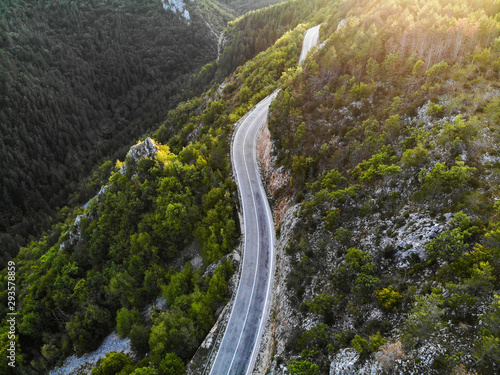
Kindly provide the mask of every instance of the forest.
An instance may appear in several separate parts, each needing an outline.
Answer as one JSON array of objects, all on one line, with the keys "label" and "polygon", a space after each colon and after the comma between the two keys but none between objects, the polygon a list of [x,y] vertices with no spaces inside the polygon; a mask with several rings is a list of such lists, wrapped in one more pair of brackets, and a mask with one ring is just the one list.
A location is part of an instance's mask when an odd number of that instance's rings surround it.
[{"label": "forest", "polygon": [[[123,158],[129,147],[142,135],[160,125],[167,114],[181,99],[183,90],[189,91],[191,74],[216,57],[218,36],[225,24],[235,16],[235,11],[208,1],[193,10],[189,25],[184,19],[164,10],[160,1],[72,1],[18,1],[2,2],[0,13],[0,73],[1,81],[0,106],[2,185],[0,204],[0,266],[17,254],[19,247],[48,229],[56,216],[58,208],[85,203],[95,192],[95,184],[89,190],[81,181],[94,173],[102,161]],[[200,93],[208,87],[200,81],[195,82]],[[219,31],[209,29],[204,17],[210,20]]]}]

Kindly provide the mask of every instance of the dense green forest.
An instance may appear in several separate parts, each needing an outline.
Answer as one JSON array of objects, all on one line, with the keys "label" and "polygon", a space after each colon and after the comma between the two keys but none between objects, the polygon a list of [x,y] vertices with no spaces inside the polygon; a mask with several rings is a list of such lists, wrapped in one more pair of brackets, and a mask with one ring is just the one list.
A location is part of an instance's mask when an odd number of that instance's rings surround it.
[{"label": "dense green forest", "polygon": [[296,327],[278,356],[277,363],[286,363],[292,374],[324,374],[350,357],[354,373],[376,373],[462,374],[491,374],[500,372],[500,295],[500,187],[500,116],[500,22],[498,1],[344,1],[321,28],[323,45],[289,80],[272,106],[269,125],[277,159],[276,168],[281,166],[290,172],[290,185],[284,186],[275,199],[299,203],[298,220],[286,250],[292,268],[286,279],[290,305],[301,306],[291,314],[298,322],[312,320],[317,324]]},{"label": "dense green forest", "polygon": [[[67,204],[69,194],[74,193],[78,182],[105,158],[115,159],[124,155],[132,143],[143,133],[162,122],[172,104],[173,97],[185,83],[183,76],[194,71],[217,55],[217,38],[210,33],[203,19],[194,13],[189,26],[184,19],[163,10],[160,1],[136,2],[102,1],[21,1],[8,3],[3,6],[0,25],[1,77],[2,83],[0,119],[1,129],[2,188],[0,228],[3,265],[29,237],[47,228],[48,221],[57,208]],[[91,195],[84,193],[74,198],[74,203],[84,203]],[[225,22],[231,18],[226,14],[218,14]]]},{"label": "dense green forest", "polygon": [[[4,265],[30,237],[39,235],[48,228],[58,208],[69,204],[83,204],[95,193],[98,183],[80,183],[102,160],[122,157],[139,136],[157,127],[175,104],[195,93],[200,94],[207,89],[215,71],[208,69],[195,80],[189,75],[217,56],[218,36],[229,20],[245,11],[277,2],[268,0],[255,3],[244,1],[204,1],[190,6],[192,16],[189,21],[163,9],[160,0],[130,1],[20,1],[2,2],[0,13],[0,76],[1,81],[0,106],[2,186],[0,205],[0,265]],[[94,177],[103,173],[95,171]]]},{"label": "dense green forest", "polygon": [[[150,354],[144,361],[135,362],[123,355],[109,355],[93,372],[99,375],[104,368],[117,368],[124,373],[170,373],[167,369],[176,367],[180,374],[211,327],[227,298],[227,282],[234,271],[231,259],[225,256],[234,249],[238,241],[239,223],[236,214],[236,189],[230,177],[229,142],[233,124],[263,97],[277,88],[283,72],[295,68],[305,27],[302,25],[279,39],[276,44],[236,71],[221,90],[216,86],[201,96],[190,99],[168,113],[163,124],[152,136],[132,148],[124,162],[107,162],[101,165],[86,182],[86,187],[95,192],[102,188],[86,207],[64,208],[58,211],[57,222],[42,238],[24,247],[16,258],[19,317],[16,338],[18,372],[29,374],[43,373],[71,354],[83,354],[96,348],[105,336],[115,328],[122,337],[130,337],[133,349],[140,358]],[[309,17],[310,1],[296,2],[295,15],[282,23],[296,25]],[[144,307],[162,295],[167,299],[168,311],[154,313],[147,319],[143,314]],[[6,303],[1,306],[2,325],[0,336],[0,346],[4,352],[9,346]],[[196,82],[216,72],[211,64],[187,81],[196,90]],[[193,266],[185,254],[186,248],[193,249],[204,261]],[[2,274],[2,302],[8,300],[7,271]],[[275,11],[264,10],[250,15],[271,21]],[[10,369],[3,359],[0,367],[6,372]]]}]

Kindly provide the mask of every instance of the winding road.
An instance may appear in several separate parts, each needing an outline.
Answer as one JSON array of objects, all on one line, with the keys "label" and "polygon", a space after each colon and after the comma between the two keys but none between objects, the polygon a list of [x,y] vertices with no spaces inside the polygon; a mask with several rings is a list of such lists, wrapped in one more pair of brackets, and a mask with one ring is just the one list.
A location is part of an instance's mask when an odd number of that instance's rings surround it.
[{"label": "winding road", "polygon": [[[233,152],[233,166],[236,173],[243,209],[244,255],[240,280],[227,326],[211,370],[212,375],[239,374],[251,374],[258,354],[260,343],[269,312],[275,261],[275,232],[271,210],[260,177],[256,153],[258,133],[267,120],[269,106],[276,96],[276,91],[256,105],[237,129],[232,146]],[[306,31],[303,44],[300,64],[307,54],[318,42],[319,25]]]},{"label": "winding road", "polygon": [[321,24],[307,30],[304,36],[303,44],[300,57],[299,60],[299,64],[303,64],[302,63],[305,59],[312,48],[318,44],[319,38],[319,32]]}]

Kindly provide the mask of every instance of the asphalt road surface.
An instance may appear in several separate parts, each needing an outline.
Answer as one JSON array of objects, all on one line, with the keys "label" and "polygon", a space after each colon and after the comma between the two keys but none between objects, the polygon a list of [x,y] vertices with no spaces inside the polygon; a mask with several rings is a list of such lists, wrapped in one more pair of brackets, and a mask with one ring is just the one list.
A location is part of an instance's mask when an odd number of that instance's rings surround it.
[{"label": "asphalt road surface", "polygon": [[299,61],[300,65],[305,59],[310,50],[315,46],[316,46],[319,40],[319,32],[321,24],[307,30],[304,36],[303,44]]},{"label": "asphalt road surface", "polygon": [[[252,373],[264,328],[268,315],[271,296],[275,261],[274,242],[275,231],[271,211],[260,177],[256,153],[258,133],[267,120],[269,106],[276,96],[275,92],[257,104],[237,129],[233,143],[233,162],[242,202],[244,221],[244,253],[241,277],[233,306],[223,338],[211,369],[210,375],[236,375]],[[300,61],[318,41],[319,25],[306,31]]]}]

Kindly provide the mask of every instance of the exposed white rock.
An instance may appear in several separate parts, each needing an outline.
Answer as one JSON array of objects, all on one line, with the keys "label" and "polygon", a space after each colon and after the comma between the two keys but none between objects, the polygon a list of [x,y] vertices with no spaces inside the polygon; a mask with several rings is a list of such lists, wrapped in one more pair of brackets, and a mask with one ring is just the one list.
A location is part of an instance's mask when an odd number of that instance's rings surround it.
[{"label": "exposed white rock", "polygon": [[144,141],[139,143],[131,148],[128,153],[127,156],[136,160],[137,161],[142,158],[149,157],[154,157],[158,150],[158,148],[153,140],[148,136]]},{"label": "exposed white rock", "polygon": [[486,165],[488,163],[492,164],[499,163],[500,163],[500,155],[491,155],[488,153],[486,153],[481,156],[481,163],[482,165]]},{"label": "exposed white rock", "polygon": [[131,350],[130,339],[120,339],[117,333],[115,331],[106,338],[98,349],[93,352],[85,354],[81,358],[74,355],[66,359],[61,367],[58,367],[49,372],[50,375],[57,375],[90,374],[91,370],[95,367],[99,359],[104,358],[108,353],[115,352],[122,352],[125,354],[130,354]]},{"label": "exposed white rock", "polygon": [[338,354],[336,354],[330,366],[330,375],[355,375],[359,372],[356,371],[356,365],[359,359],[359,354],[355,349],[350,348],[340,350]]},{"label": "exposed white rock", "polygon": [[162,0],[164,10],[169,10],[176,14],[178,13],[179,14],[187,20],[191,19],[189,11],[185,8],[185,4],[183,0]]},{"label": "exposed white rock", "polygon": [[[421,259],[425,259],[425,245],[431,240],[437,237],[448,228],[448,222],[453,218],[453,214],[446,214],[444,215],[447,220],[447,223],[438,220],[425,213],[412,213],[404,221],[402,225],[397,225],[392,221],[388,220],[378,222],[385,225],[388,228],[382,232],[382,237],[377,247],[382,249],[392,247],[396,250],[396,255],[399,269],[408,266],[410,257],[416,253]],[[372,233],[361,239],[361,244],[367,248],[373,248],[373,244],[376,243],[376,234]]]},{"label": "exposed white rock", "polygon": [[[156,153],[158,152],[158,148],[155,142],[148,136],[144,141],[139,143],[134,146],[133,145],[126,156],[136,162],[143,158],[150,157],[155,157]],[[121,174],[125,174],[128,167],[126,162],[121,168],[120,171]]]},{"label": "exposed white rock", "polygon": [[338,23],[337,30],[338,30],[348,21],[347,19],[343,19]]}]

